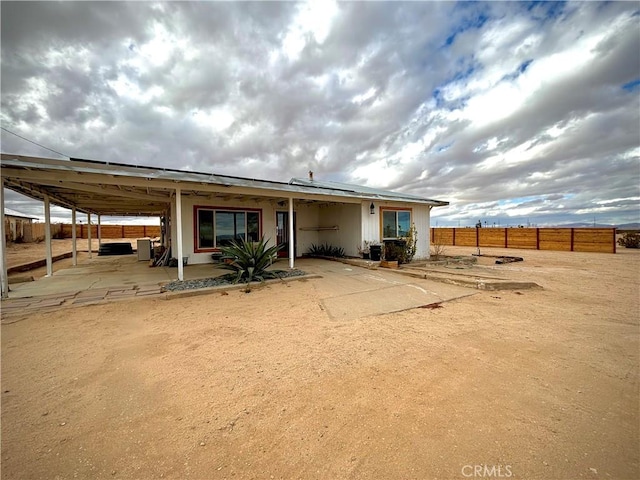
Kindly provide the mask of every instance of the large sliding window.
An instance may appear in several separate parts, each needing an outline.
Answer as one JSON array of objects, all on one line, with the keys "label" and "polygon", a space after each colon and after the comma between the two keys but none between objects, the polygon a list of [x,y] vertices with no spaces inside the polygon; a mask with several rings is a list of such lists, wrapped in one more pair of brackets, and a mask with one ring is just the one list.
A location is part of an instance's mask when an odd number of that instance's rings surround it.
[{"label": "large sliding window", "polygon": [[232,240],[236,240],[245,239],[251,241],[259,241],[260,237],[260,218],[261,212],[258,210],[241,210],[205,207],[195,207],[195,214],[196,236],[196,250],[204,250],[217,248],[229,245]]},{"label": "large sliding window", "polygon": [[409,231],[411,224],[411,210],[395,210],[381,208],[382,214],[382,227],[383,239],[391,239],[395,238],[406,237]]}]

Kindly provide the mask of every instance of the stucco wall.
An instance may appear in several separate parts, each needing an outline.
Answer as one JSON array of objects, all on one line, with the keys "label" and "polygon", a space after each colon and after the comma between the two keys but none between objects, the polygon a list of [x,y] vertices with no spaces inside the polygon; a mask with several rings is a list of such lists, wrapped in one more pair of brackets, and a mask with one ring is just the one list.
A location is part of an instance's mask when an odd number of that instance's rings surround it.
[{"label": "stucco wall", "polygon": [[343,204],[341,205],[336,205],[321,207],[319,211],[320,215],[320,225],[327,227],[338,226],[337,230],[324,230],[319,232],[319,237],[320,243],[325,243],[343,248],[347,256],[358,256],[357,248],[361,241],[361,216],[359,204]]},{"label": "stucco wall", "polygon": [[[210,200],[205,198],[182,196],[183,256],[187,257],[190,264],[212,263],[210,252],[195,253],[194,214],[194,206],[246,208],[251,209],[261,209],[262,233],[272,246],[276,241],[276,211],[288,211],[288,204],[281,206],[269,199],[257,202],[253,200],[245,201],[225,201],[221,199]],[[298,205],[294,203],[294,211],[296,223],[296,256],[300,256],[306,252],[312,243],[319,243],[318,232],[314,230],[303,230],[306,228],[319,226],[319,213],[317,205]],[[173,257],[177,254],[175,221],[171,226],[172,245],[174,250]],[[172,205],[172,217],[175,218],[175,198]]]},{"label": "stucco wall", "polygon": [[[370,201],[364,201],[358,204],[346,204],[326,206],[319,206],[315,204],[298,204],[294,201],[294,210],[296,218],[296,257],[307,253],[311,245],[325,243],[342,247],[348,256],[358,256],[358,247],[365,240],[379,242],[381,233],[380,214],[380,207],[408,208],[412,210],[412,219],[418,230],[418,247],[415,259],[428,258],[429,246],[429,224],[430,210],[428,206],[410,205],[387,202],[375,202],[374,215],[370,214]],[[280,206],[271,199],[242,201],[225,201],[221,199],[209,199],[203,197],[182,196],[183,256],[188,257],[189,264],[211,263],[211,258],[208,252],[194,253],[194,206],[246,208],[253,209],[261,209],[262,233],[273,245],[276,240],[276,211],[288,211],[288,205]],[[177,252],[175,220],[171,225],[172,244],[175,257]],[[171,217],[175,219],[175,199],[173,199]],[[317,227],[332,227],[337,226],[337,230],[324,230]]]},{"label": "stucco wall", "polygon": [[316,244],[320,243],[319,237],[319,233],[316,229],[320,224],[320,220],[319,207],[315,204],[305,204],[297,205],[294,201],[294,209],[296,216],[296,256],[301,256],[308,252],[312,244]]}]

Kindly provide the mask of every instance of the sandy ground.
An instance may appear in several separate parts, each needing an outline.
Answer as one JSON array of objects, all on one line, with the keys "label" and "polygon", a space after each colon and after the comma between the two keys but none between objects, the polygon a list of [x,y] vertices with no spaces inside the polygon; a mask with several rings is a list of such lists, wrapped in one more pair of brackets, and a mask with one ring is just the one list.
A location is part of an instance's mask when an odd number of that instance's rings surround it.
[{"label": "sandy ground", "polygon": [[[40,259],[46,258],[45,242],[38,243],[9,243],[7,246],[7,263],[8,267],[19,265]],[[52,239],[52,256],[54,256],[72,251],[72,239]],[[137,239],[106,239],[101,243],[126,242],[130,242],[135,250],[137,246]],[[88,239],[77,239],[77,248],[78,252],[88,252]],[[99,243],[97,239],[92,239],[92,249],[94,253],[98,251],[99,247]]]},{"label": "sandy ground", "polygon": [[[617,255],[482,249],[483,252],[525,256],[525,262],[497,267],[514,279],[538,282],[545,289],[516,292],[484,292],[431,309],[420,308],[399,313],[341,321],[330,320],[318,301],[323,282],[313,280],[273,285],[245,294],[238,291],[172,300],[151,299],[82,307],[26,317],[2,326],[2,479],[81,478],[431,479],[498,478],[557,479],[591,478],[640,479],[639,397],[640,251],[621,249]],[[472,253],[474,249],[448,248],[447,253]]]}]

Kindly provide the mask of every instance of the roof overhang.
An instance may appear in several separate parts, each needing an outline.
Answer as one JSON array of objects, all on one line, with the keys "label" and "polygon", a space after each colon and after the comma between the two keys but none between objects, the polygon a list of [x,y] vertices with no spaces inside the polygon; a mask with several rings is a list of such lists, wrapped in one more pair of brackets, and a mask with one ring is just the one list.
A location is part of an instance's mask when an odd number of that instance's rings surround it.
[{"label": "roof overhang", "polygon": [[2,154],[0,174],[6,187],[17,192],[38,200],[48,197],[51,203],[64,207],[94,214],[120,216],[162,216],[169,208],[173,196],[179,187],[183,195],[200,197],[204,200],[219,198],[226,200],[254,198],[259,200],[267,198],[281,201],[290,198],[310,202],[359,203],[363,200],[427,204],[431,206],[447,205],[449,203],[415,197],[405,198],[393,192],[372,191],[368,192],[295,184],[195,172],[75,159],[63,160]]}]

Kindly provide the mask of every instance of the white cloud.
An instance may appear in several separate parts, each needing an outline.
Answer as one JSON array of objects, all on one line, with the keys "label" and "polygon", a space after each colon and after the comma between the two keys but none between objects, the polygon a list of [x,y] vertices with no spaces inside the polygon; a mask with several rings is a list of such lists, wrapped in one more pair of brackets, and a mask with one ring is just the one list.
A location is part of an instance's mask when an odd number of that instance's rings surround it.
[{"label": "white cloud", "polygon": [[310,35],[319,44],[323,44],[330,32],[332,21],[338,10],[336,2],[332,0],[311,0],[306,3],[300,5],[298,14],[295,20],[289,27],[288,32],[283,40],[283,48],[284,52],[290,60],[296,60],[308,42]]},{"label": "white cloud", "polygon": [[[636,7],[631,3],[543,3],[530,10],[522,3],[383,2],[281,2],[117,2],[3,2],[2,7],[2,107],[0,115],[4,127],[72,156],[166,166],[181,158],[182,168],[231,174],[282,180],[314,171],[316,178],[366,184],[451,201],[452,206],[432,212],[441,223],[473,223],[488,215],[522,221],[521,216],[536,217],[536,223],[578,221],[594,209],[611,222],[639,221],[640,97],[640,64]],[[3,151],[47,156],[54,154],[2,132]]]}]

